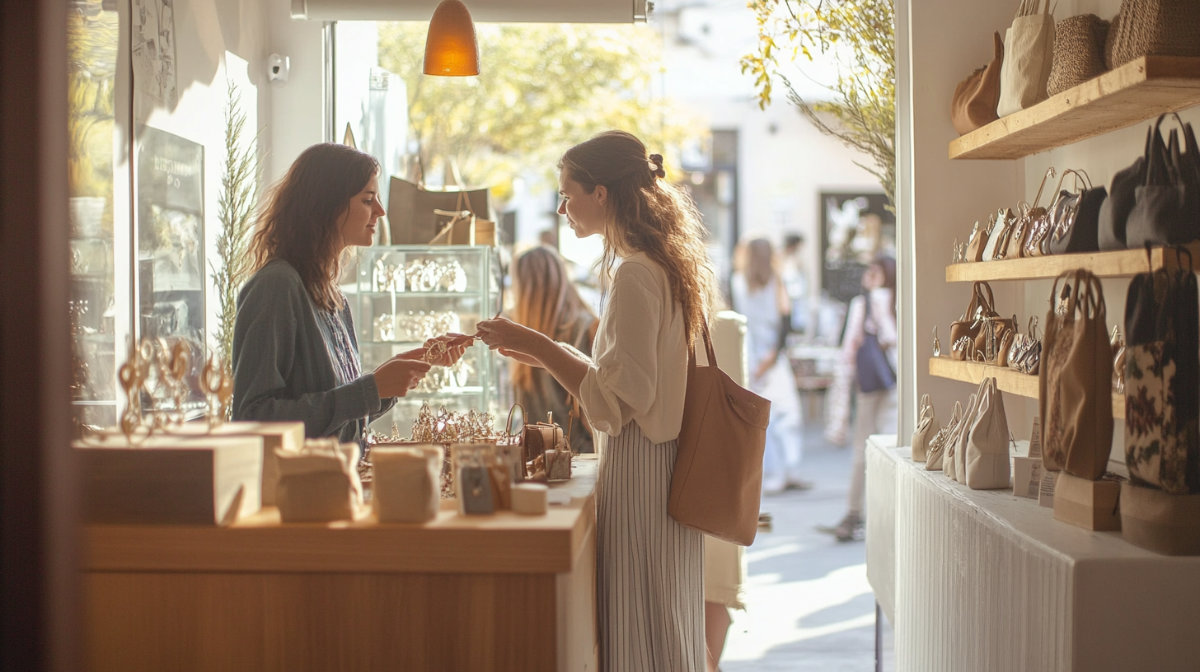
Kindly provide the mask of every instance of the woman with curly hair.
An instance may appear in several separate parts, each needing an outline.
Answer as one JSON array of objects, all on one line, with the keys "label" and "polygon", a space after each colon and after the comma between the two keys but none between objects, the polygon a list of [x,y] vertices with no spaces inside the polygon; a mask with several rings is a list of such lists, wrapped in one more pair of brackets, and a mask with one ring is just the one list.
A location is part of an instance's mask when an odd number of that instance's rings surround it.
[{"label": "woman with curly hair", "polygon": [[268,195],[251,240],[249,266],[252,275],[239,292],[232,350],[234,420],[303,421],[307,437],[332,437],[364,445],[367,425],[394,405],[396,399],[414,388],[433,364],[453,364],[471,342],[471,336],[442,336],[426,342],[424,346],[391,358],[369,373],[362,374],[355,331],[348,303],[337,283],[344,255],[352,246],[371,246],[379,217],[385,212],[379,200],[378,164],[373,157],[343,145],[317,144],[304,151]]},{"label": "woman with curly hair", "polygon": [[600,234],[604,242],[602,269],[609,282],[591,357],[528,327],[501,318],[478,323],[478,335],[492,348],[527,365],[544,368],[570,393],[576,396],[593,429],[600,458],[597,485],[597,596],[602,670],[700,671],[705,668],[702,532],[682,526],[668,515],[667,504],[681,423],[687,377],[688,352],[707,322],[714,296],[714,284],[701,217],[687,194],[666,181],[661,154],[649,154],[641,141],[627,132],[608,131],[569,149],[559,162],[560,209],[578,238]]}]

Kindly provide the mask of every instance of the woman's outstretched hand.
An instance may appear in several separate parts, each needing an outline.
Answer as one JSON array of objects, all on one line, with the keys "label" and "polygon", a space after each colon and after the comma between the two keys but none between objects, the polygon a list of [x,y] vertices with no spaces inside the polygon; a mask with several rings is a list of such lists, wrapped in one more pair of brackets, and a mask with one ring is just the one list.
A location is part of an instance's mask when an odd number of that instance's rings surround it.
[{"label": "woman's outstretched hand", "polygon": [[407,358],[403,355],[398,355],[382,363],[374,372],[378,393],[381,398],[406,396],[407,392],[415,388],[429,370],[431,365],[418,359]]},{"label": "woman's outstretched hand", "polygon": [[474,343],[474,337],[466,334],[449,333],[426,340],[423,346],[424,355],[423,360],[434,365],[451,366],[458,362],[465,352]]},{"label": "woman's outstretched hand", "polygon": [[496,318],[478,322],[475,337],[483,341],[489,348],[529,366],[543,367],[538,354],[547,342],[547,337],[539,332],[504,318]]}]

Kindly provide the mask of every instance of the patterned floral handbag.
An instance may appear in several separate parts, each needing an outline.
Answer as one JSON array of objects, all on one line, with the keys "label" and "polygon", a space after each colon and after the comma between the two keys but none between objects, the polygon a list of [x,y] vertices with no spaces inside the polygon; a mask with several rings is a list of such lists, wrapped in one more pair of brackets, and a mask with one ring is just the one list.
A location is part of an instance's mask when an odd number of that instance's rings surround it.
[{"label": "patterned floral handbag", "polygon": [[1105,303],[1099,279],[1088,270],[1080,269],[1060,274],[1054,283],[1046,324],[1039,378],[1039,415],[1042,419],[1043,464],[1048,471],[1062,471],[1087,480],[1098,480],[1105,472],[1112,441],[1113,423],[1111,380],[1113,359],[1108,337]]},{"label": "patterned floral handbag", "polygon": [[1175,270],[1161,269],[1136,275],[1129,286],[1126,305],[1125,384],[1126,388],[1125,457],[1131,480],[1135,483],[1157,487],[1171,494],[1200,494],[1200,388],[1196,385],[1200,375],[1200,339],[1198,335],[1197,283],[1189,254],[1185,265],[1182,258],[1186,248],[1177,248],[1180,262]]}]

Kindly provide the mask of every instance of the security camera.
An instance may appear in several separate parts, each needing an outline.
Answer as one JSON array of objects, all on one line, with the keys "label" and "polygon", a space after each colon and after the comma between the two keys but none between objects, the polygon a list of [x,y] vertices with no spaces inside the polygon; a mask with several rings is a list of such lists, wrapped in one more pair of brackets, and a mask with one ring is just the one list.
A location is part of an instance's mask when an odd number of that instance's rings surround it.
[{"label": "security camera", "polygon": [[290,66],[290,58],[274,53],[268,57],[268,77],[269,81],[277,81],[286,82],[288,78]]}]

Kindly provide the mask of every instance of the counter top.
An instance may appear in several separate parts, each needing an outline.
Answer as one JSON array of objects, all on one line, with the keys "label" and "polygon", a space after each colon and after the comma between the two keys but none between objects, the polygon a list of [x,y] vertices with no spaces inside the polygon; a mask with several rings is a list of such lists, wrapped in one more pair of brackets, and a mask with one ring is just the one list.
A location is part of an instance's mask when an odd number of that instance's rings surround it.
[{"label": "counter top", "polygon": [[546,516],[525,516],[506,511],[484,516],[459,516],[454,500],[443,501],[437,519],[424,525],[380,523],[369,512],[354,521],[306,524],[281,524],[278,510],[270,506],[227,527],[171,525],[90,525],[84,527],[84,571],[377,572],[487,573],[570,572],[580,548],[595,526],[594,488],[598,463],[592,454],[574,457],[572,480],[550,486],[552,503]]}]

